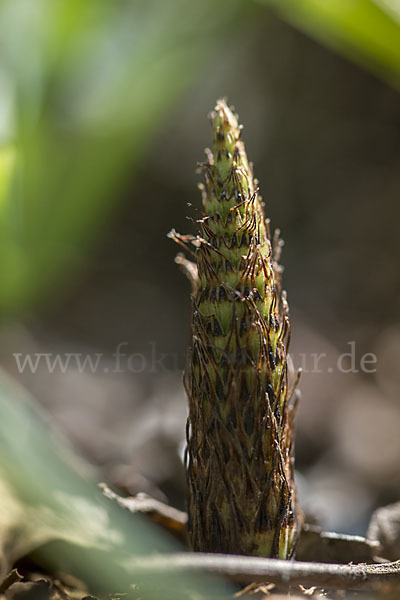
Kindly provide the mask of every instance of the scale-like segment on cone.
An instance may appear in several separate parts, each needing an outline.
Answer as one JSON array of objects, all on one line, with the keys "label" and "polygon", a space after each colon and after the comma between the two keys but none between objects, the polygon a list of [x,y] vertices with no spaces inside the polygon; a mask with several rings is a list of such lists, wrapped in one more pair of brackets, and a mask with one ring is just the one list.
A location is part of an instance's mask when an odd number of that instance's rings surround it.
[{"label": "scale-like segment on cone", "polygon": [[[206,151],[208,160],[204,166],[205,184],[201,186],[204,211],[199,234],[195,240],[197,273],[194,279],[192,331],[192,346],[186,371],[186,385],[189,401],[186,460],[189,494],[189,542],[195,550],[250,554],[287,559],[293,555],[297,532],[293,470],[293,411],[289,401],[287,351],[289,331],[288,308],[280,283],[280,269],[277,263],[279,241],[272,247],[261,201],[240,135],[241,129],[236,118],[224,101],[219,101],[211,115],[213,130],[213,149]],[[175,235],[180,241],[191,238]]]}]

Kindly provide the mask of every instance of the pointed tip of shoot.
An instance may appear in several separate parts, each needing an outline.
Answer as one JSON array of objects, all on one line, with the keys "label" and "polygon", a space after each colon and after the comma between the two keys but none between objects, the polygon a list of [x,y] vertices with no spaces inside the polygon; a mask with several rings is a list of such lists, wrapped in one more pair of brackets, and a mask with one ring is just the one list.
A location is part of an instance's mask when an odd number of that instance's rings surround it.
[{"label": "pointed tip of shoot", "polygon": [[237,117],[227,103],[225,99],[219,99],[210,115],[213,129],[213,144],[212,148],[213,162],[221,179],[224,180],[227,176],[233,164],[235,153],[240,152],[241,148],[239,143],[241,130]]},{"label": "pointed tip of shoot", "polygon": [[240,136],[240,128],[237,117],[227,103],[225,99],[221,99],[216,102],[214,110],[210,114],[213,127],[214,137],[214,144],[221,145],[225,143],[229,145],[234,145]]},{"label": "pointed tip of shoot", "polygon": [[217,100],[216,104],[213,110],[210,115],[213,122],[214,128],[221,127],[227,129],[239,130],[239,126],[237,116],[233,111],[233,107],[229,107],[225,98]]}]

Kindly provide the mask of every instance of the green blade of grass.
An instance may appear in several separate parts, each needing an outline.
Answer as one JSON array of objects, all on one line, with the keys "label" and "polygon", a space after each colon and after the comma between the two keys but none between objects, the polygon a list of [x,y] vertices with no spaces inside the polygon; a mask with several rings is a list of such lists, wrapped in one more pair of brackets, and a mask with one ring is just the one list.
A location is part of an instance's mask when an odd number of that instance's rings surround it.
[{"label": "green blade of grass", "polygon": [[99,593],[127,593],[132,585],[140,583],[139,590],[145,590],[142,597],[149,598],[164,597],[178,598],[187,597],[187,588],[194,590],[206,597],[230,591],[222,580],[198,576],[173,575],[169,576],[151,574],[135,578],[134,559],[158,553],[162,554],[182,550],[178,543],[140,515],[125,511],[102,495],[86,465],[74,455],[70,447],[52,428],[46,417],[38,413],[33,399],[20,387],[0,373],[0,578],[14,562],[26,554],[34,552],[35,561],[41,563],[48,574],[63,570],[75,574],[88,584],[90,589]]},{"label": "green blade of grass", "polygon": [[17,313],[59,293],[70,274],[84,267],[88,249],[116,211],[120,187],[126,177],[130,178],[145,155],[158,129],[176,101],[206,64],[218,44],[224,43],[247,9],[244,0],[218,0],[192,4],[182,0],[138,2],[110,2],[103,0],[40,0],[36,2],[5,0],[0,7],[0,35],[2,42],[0,73],[5,92],[4,101],[11,98],[9,131],[2,144],[14,148],[15,159],[7,184],[0,192],[0,269],[2,280],[0,291],[0,311]]},{"label": "green blade of grass", "polygon": [[400,6],[397,0],[260,0],[264,3],[272,7],[286,20],[318,41],[360,64],[396,87],[400,86]]}]

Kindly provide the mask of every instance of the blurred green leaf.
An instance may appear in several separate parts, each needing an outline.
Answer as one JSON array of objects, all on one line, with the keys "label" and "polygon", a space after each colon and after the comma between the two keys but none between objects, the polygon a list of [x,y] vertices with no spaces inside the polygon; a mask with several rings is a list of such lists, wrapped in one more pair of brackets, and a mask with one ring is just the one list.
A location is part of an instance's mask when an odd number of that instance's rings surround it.
[{"label": "blurred green leaf", "polygon": [[399,87],[400,81],[400,0],[259,0],[273,7],[283,18],[319,41],[367,68],[393,85]]},{"label": "blurred green leaf", "polygon": [[[35,559],[44,565],[49,574],[62,570],[80,576],[96,593],[127,592],[135,582],[134,558],[175,551],[181,548],[179,544],[139,514],[126,511],[103,495],[93,479],[93,473],[82,460],[76,457],[67,443],[52,428],[45,415],[39,413],[32,396],[0,372],[0,580],[16,560],[35,551]],[[140,595],[146,598],[160,597],[160,588],[168,583],[169,589],[163,590],[162,597],[180,598],[187,597],[187,587],[208,597],[232,590],[225,582],[213,578],[171,575],[168,580],[151,575],[140,579],[148,593]]]},{"label": "blurred green leaf", "polygon": [[[220,44],[230,36],[234,23],[238,22],[246,9],[244,0],[208,0],[198,3],[189,3],[184,0],[115,1],[97,0],[4,0],[0,5],[0,80],[0,107],[11,103],[7,137],[2,143],[15,145],[16,159],[0,207],[0,312],[18,312],[47,296],[51,300],[73,270],[84,266],[86,252],[117,206],[119,187],[130,169],[134,170],[146,152],[157,130],[175,102]],[[131,198],[136,203],[143,199]]]},{"label": "blurred green leaf", "polygon": [[7,195],[9,192],[9,188],[15,163],[16,154],[13,146],[9,145],[2,148],[0,146],[0,209],[3,204],[6,200]]}]

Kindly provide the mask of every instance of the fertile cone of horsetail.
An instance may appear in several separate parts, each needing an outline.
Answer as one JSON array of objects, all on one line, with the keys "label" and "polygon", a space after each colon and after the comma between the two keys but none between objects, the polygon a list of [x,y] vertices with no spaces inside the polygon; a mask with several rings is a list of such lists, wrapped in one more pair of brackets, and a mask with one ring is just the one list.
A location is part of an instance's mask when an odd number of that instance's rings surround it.
[{"label": "fertile cone of horsetail", "polygon": [[194,263],[179,255],[177,259],[186,269],[193,283],[192,340],[185,376],[189,406],[186,459],[188,489],[189,541],[193,550],[285,558],[293,557],[299,527],[294,482],[294,416],[293,385],[289,384],[288,359],[289,324],[287,299],[281,288],[281,269],[278,263],[281,245],[278,235],[271,239],[260,196],[241,139],[241,130],[236,117],[221,99],[211,114],[213,130],[213,149],[206,151],[208,161],[202,167],[206,181],[201,186],[204,212],[199,222],[199,236],[181,236],[174,231],[169,235],[182,245],[194,244]]}]

